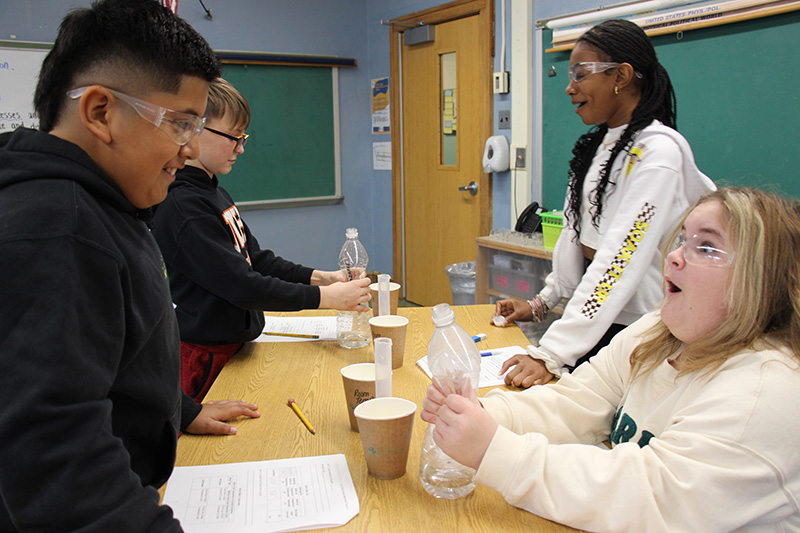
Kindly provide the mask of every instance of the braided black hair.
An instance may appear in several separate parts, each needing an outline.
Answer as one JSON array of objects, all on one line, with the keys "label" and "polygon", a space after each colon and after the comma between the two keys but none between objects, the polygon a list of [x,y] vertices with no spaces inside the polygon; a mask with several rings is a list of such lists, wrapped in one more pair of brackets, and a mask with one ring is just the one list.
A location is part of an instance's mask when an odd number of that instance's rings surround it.
[{"label": "braided black hair", "polygon": [[[608,61],[630,64],[636,73],[641,89],[641,97],[632,114],[631,121],[615,144],[607,161],[602,167],[598,184],[589,196],[593,225],[598,228],[603,210],[603,200],[614,184],[609,177],[610,171],[618,155],[629,148],[636,133],[645,128],[655,119],[676,130],[676,99],[669,75],[659,62],[651,41],[639,26],[627,20],[608,20],[593,27],[581,36],[576,44],[581,42],[591,45],[607,56]],[[567,217],[572,221],[575,232],[580,236],[582,190],[587,173],[597,149],[608,130],[608,125],[604,123],[593,128],[578,139],[572,151],[574,157],[570,160]]]}]

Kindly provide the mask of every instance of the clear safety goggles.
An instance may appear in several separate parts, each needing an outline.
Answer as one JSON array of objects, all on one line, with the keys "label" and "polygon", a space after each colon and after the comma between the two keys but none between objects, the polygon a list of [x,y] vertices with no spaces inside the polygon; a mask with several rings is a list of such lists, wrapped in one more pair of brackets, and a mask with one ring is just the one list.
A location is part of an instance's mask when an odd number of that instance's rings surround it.
[{"label": "clear safety goggles", "polygon": [[708,238],[695,235],[688,237],[684,234],[679,234],[676,238],[670,250],[672,253],[682,247],[684,260],[688,263],[701,266],[706,266],[725,267],[731,265],[735,254],[734,252],[727,252],[716,247],[708,241]]},{"label": "clear safety goggles", "polygon": [[570,65],[568,70],[570,79],[576,83],[580,83],[583,79],[592,74],[603,72],[616,67],[620,66],[620,63],[614,62],[578,62]]},{"label": "clear safety goggles", "polygon": [[[107,87],[104,87],[117,98],[131,106],[140,116],[166,133],[173,141],[182,146],[186,144],[203,130],[207,118],[177,111],[156,105]],[[67,91],[67,96],[72,99],[78,99],[90,86],[85,86]]]}]

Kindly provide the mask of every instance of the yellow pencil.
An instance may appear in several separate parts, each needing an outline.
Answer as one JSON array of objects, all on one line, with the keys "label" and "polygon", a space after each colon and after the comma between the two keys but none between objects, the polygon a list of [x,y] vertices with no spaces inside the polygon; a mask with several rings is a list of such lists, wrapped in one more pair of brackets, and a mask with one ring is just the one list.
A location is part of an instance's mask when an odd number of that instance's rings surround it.
[{"label": "yellow pencil", "polygon": [[288,405],[293,409],[296,414],[311,433],[314,434],[316,433],[314,429],[310,423],[301,411],[295,402],[293,398],[288,398]]},{"label": "yellow pencil", "polygon": [[289,337],[303,338],[314,339],[319,339],[319,335],[313,334],[287,333],[289,332],[263,332],[264,335],[282,336]]}]

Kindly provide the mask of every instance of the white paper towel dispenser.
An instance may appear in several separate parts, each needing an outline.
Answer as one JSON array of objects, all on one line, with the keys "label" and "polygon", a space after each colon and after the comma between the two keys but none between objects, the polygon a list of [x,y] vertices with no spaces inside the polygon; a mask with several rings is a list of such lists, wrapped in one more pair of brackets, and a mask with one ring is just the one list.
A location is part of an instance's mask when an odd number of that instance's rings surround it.
[{"label": "white paper towel dispenser", "polygon": [[486,142],[483,160],[483,169],[484,173],[501,172],[509,170],[509,144],[507,138],[503,135],[491,136]]}]

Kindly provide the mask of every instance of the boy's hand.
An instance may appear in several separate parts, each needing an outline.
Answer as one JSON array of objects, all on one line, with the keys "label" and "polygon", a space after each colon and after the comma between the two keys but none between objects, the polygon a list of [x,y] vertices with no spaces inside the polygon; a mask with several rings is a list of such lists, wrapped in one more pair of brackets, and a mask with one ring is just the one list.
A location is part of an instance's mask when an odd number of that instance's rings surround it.
[{"label": "boy's hand", "polygon": [[[513,299],[509,299],[505,300],[501,300],[496,303],[496,311],[494,317],[499,315],[505,317],[507,326],[518,321],[531,321],[534,317],[529,303],[523,300]],[[495,325],[492,319],[489,324]]]},{"label": "boy's hand", "polygon": [[542,385],[548,383],[553,379],[554,375],[548,371],[545,365],[542,361],[533,358],[528,353],[523,354],[517,354],[506,360],[503,364],[500,371],[501,375],[509,371],[505,376],[505,381],[506,385],[511,385],[523,388],[527,388],[536,385]]},{"label": "boy's hand", "polygon": [[326,271],[314,270],[311,275],[310,284],[316,286],[326,286],[339,281],[346,281],[345,276],[340,270],[332,271]]},{"label": "boy's hand", "polygon": [[242,416],[246,416],[252,418],[257,418],[261,416],[257,410],[259,406],[239,400],[223,400],[221,401],[210,401],[202,404],[201,411],[186,429],[186,433],[195,434],[210,434],[233,435],[237,433],[237,429],[224,422]]},{"label": "boy's hand", "polygon": [[320,286],[320,301],[319,308],[327,308],[331,309],[368,312],[372,310],[366,305],[359,305],[367,303],[371,298],[369,287],[370,281],[367,277],[347,282],[339,282],[326,286]]},{"label": "boy's hand", "polygon": [[[347,278],[347,274],[341,270],[327,271],[313,270],[309,284],[317,286],[326,286],[338,282],[344,282],[351,281]],[[353,279],[361,279],[365,277],[366,273],[364,268],[356,267],[350,268],[350,273]]]},{"label": "boy's hand", "polygon": [[[365,278],[366,276],[366,269],[362,267],[351,267],[350,271],[350,275],[353,280]],[[346,271],[344,274],[341,270],[337,271],[341,274],[341,281],[348,281]]]},{"label": "boy's hand", "polygon": [[[433,436],[436,443],[445,453],[460,463],[475,469],[479,466],[498,426],[492,417],[482,408],[472,387],[468,385],[464,392],[467,397],[455,394],[448,395],[438,409]],[[423,401],[423,409],[427,409]]]}]

